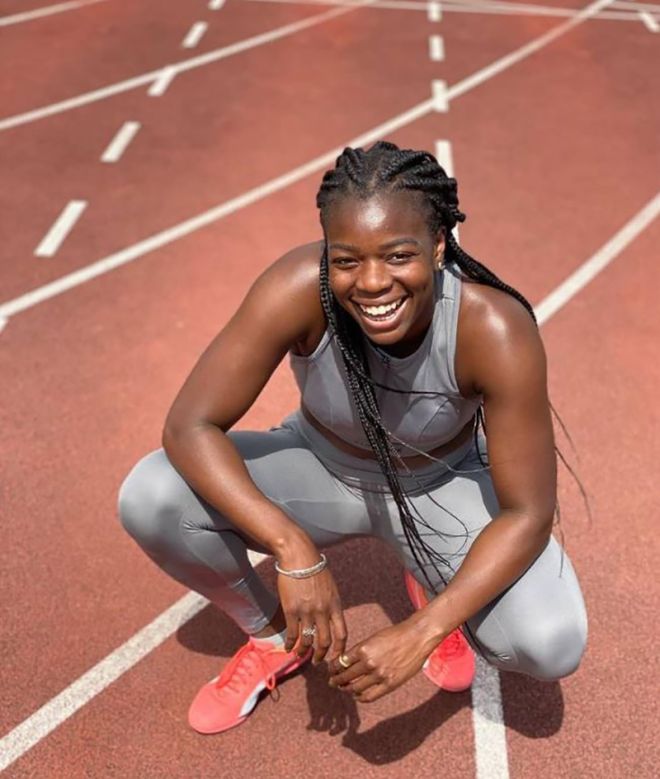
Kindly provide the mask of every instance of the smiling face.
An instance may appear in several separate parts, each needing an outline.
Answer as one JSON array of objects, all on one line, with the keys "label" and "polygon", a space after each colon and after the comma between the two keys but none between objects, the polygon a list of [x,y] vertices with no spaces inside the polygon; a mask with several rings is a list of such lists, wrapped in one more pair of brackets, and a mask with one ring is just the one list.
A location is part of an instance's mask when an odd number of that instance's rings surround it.
[{"label": "smiling face", "polygon": [[403,191],[376,195],[366,200],[349,197],[339,199],[330,206],[325,221],[325,232],[328,245],[329,277],[330,286],[339,304],[356,320],[367,337],[374,343],[399,357],[414,351],[423,339],[433,317],[434,301],[434,272],[444,250],[444,233],[433,236],[429,228],[419,194]]}]

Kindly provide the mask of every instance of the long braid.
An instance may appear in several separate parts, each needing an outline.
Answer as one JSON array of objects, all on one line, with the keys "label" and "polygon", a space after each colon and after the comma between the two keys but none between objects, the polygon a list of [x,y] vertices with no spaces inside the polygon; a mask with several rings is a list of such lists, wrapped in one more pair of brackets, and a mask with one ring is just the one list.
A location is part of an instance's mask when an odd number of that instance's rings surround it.
[{"label": "long braid", "polygon": [[[477,282],[502,290],[519,301],[536,321],[533,308],[523,295],[503,281],[460,247],[451,233],[456,224],[465,220],[465,216],[458,208],[457,184],[428,152],[400,149],[392,143],[378,142],[368,150],[347,148],[337,159],[335,168],[325,173],[317,196],[317,201],[324,233],[329,206],[338,199],[349,196],[365,199],[382,192],[391,192],[403,189],[418,193],[426,210],[429,228],[434,235],[444,226],[447,235],[445,261],[455,263],[465,275]],[[320,276],[320,290],[322,306],[335,341],[341,353],[349,387],[364,433],[386,478],[399,513],[404,534],[414,558],[433,593],[438,591],[427,574],[421,558],[425,556],[445,585],[446,579],[438,564],[452,569],[448,561],[424,541],[417,528],[417,523],[430,527],[421,517],[413,517],[414,509],[400,483],[395,462],[406,467],[391,442],[393,437],[383,423],[374,389],[376,385],[390,391],[405,392],[375,382],[371,377],[363,346],[364,337],[358,324],[337,302],[330,288],[327,243],[321,257]],[[479,407],[474,433],[476,442],[480,426],[485,431],[483,407]],[[409,392],[413,394],[440,394],[434,392]]]}]

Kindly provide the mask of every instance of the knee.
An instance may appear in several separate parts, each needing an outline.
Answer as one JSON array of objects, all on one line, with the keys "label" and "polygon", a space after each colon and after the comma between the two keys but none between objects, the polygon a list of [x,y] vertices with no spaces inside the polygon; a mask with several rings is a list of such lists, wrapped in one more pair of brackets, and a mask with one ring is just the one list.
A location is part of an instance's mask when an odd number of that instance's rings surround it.
[{"label": "knee", "polygon": [[139,545],[146,549],[157,547],[166,527],[178,522],[181,515],[183,492],[186,484],[170,463],[163,450],[159,449],[143,457],[131,470],[119,489],[117,506],[119,518],[124,528]]},{"label": "knee", "polygon": [[549,622],[535,628],[532,637],[533,645],[526,648],[519,647],[517,652],[523,666],[520,670],[542,681],[552,681],[569,676],[577,670],[586,649],[587,637],[587,626],[586,617],[580,615],[570,621],[566,619],[558,623]]}]

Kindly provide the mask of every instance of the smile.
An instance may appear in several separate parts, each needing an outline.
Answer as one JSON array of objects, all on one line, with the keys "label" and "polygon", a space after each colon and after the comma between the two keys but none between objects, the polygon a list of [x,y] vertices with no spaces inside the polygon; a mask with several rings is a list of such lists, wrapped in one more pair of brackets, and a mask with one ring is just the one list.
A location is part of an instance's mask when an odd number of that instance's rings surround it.
[{"label": "smile", "polygon": [[390,303],[376,306],[368,306],[357,303],[355,304],[364,318],[374,322],[387,322],[395,318],[399,310],[407,299],[407,296]]}]

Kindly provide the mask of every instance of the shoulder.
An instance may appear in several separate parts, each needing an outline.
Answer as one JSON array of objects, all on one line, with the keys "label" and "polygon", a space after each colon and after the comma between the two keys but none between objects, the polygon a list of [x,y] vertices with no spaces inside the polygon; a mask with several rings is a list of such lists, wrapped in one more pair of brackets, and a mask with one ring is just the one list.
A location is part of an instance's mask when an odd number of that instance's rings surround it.
[{"label": "shoulder", "polygon": [[458,325],[457,344],[457,353],[460,357],[462,384],[471,388],[473,392],[483,393],[495,386],[507,384],[516,376],[522,381],[545,381],[545,353],[538,328],[528,311],[516,298],[504,291],[477,282],[462,276],[461,301]]},{"label": "shoulder", "polygon": [[315,339],[317,332],[325,330],[325,320],[319,294],[319,275],[320,259],[323,248],[323,240],[295,247],[288,251],[264,270],[253,283],[241,308],[249,309],[250,315],[260,319],[267,316],[271,327],[285,331],[293,339],[292,345],[306,344],[309,339]]},{"label": "shoulder", "polygon": [[323,241],[317,241],[292,248],[264,270],[254,283],[253,288],[257,289],[261,294],[274,294],[276,291],[299,295],[308,295],[313,291],[318,291],[320,258],[323,250]]}]

